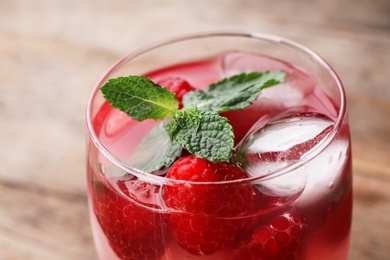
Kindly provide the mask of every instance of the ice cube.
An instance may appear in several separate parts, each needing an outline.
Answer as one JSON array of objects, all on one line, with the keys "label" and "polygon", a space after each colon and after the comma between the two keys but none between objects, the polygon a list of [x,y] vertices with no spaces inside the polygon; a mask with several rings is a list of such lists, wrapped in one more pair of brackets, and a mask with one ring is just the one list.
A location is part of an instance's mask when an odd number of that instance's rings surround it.
[{"label": "ice cube", "polygon": [[237,157],[244,167],[249,169],[249,174],[254,176],[263,175],[283,167],[292,162],[298,160],[306,153],[316,145],[330,132],[333,127],[333,122],[324,116],[313,113],[305,113],[287,117],[276,121],[272,121],[261,128],[250,133],[241,144],[237,152]]},{"label": "ice cube", "polygon": [[221,69],[224,76],[227,77],[243,72],[262,71],[283,71],[287,72],[287,82],[280,84],[276,87],[268,88],[262,91],[262,98],[271,100],[274,105],[283,106],[284,108],[288,108],[300,105],[304,105],[305,99],[303,98],[312,93],[316,84],[312,77],[306,72],[300,68],[284,61],[263,55],[243,52],[229,52],[222,57],[221,62]]},{"label": "ice cube", "polygon": [[258,187],[260,192],[269,196],[286,197],[293,197],[302,192],[305,187],[306,181],[305,171],[298,171],[293,174],[286,174],[271,178],[266,177],[271,173],[281,169],[296,161],[300,160],[304,154],[308,152],[322,140],[333,129],[333,122],[324,116],[313,113],[306,113],[291,116],[272,121],[249,134],[240,145],[235,155],[234,160],[239,163],[249,176],[254,177],[263,175],[264,179]]}]

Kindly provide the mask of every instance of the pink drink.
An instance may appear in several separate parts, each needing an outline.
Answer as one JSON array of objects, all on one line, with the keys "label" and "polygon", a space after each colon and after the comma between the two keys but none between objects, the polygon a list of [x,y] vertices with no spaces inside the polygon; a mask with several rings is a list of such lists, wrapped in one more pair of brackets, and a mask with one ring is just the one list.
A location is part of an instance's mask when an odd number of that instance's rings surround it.
[{"label": "pink drink", "polygon": [[[340,102],[327,93],[317,81],[303,69],[279,59],[244,51],[229,51],[198,60],[176,64],[144,73],[156,83],[169,77],[179,77],[186,80],[192,87],[202,89],[224,78],[241,72],[282,70],[287,72],[287,82],[280,85],[265,89],[256,102],[244,110],[224,113],[234,128],[236,146],[232,160],[248,174],[248,182],[233,182],[223,185],[214,183],[198,184],[190,183],[180,187],[203,191],[226,189],[228,193],[245,193],[247,186],[254,195],[244,211],[219,214],[203,214],[196,210],[180,211],[166,204],[167,187],[176,187],[184,184],[163,178],[166,171],[159,172],[160,176],[150,175],[127,167],[126,163],[146,135],[158,122],[150,120],[139,123],[103,101],[93,108],[90,126],[95,136],[89,139],[87,161],[89,204],[96,247],[100,259],[347,259],[352,207],[351,164],[349,127],[345,117],[339,117],[341,112]],[[205,241],[216,235],[201,229],[210,224],[212,230],[227,230],[232,227],[232,234],[217,246],[205,243],[198,247],[185,244],[198,244],[200,240]],[[199,229],[200,236],[186,235],[187,225]],[[208,224],[198,223],[199,219],[203,220]]]}]

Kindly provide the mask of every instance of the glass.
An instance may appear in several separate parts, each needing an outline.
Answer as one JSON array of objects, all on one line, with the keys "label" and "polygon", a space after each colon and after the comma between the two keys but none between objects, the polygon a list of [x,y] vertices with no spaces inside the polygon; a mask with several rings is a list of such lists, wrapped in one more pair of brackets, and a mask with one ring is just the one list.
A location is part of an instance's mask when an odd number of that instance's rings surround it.
[{"label": "glass", "polygon": [[[110,69],[97,84],[89,100],[87,111],[87,173],[89,206],[95,244],[100,259],[347,259],[348,254],[352,207],[352,181],[350,135],[346,109],[345,95],[342,84],[332,68],[314,52],[299,44],[278,36],[255,33],[231,32],[208,32],[175,38],[149,45],[128,54]],[[222,78],[242,72],[282,70],[287,72],[287,82],[264,90],[258,100],[245,110],[224,113],[234,128],[236,139],[233,160],[249,177],[237,180],[213,182],[180,181],[166,178],[164,171],[157,174],[147,173],[132,167],[130,157],[145,135],[155,126],[156,122],[149,120],[137,122],[110,106],[104,99],[99,89],[110,78],[132,75],[145,75],[158,82],[167,77],[180,77],[189,82],[193,87],[203,89]]]}]

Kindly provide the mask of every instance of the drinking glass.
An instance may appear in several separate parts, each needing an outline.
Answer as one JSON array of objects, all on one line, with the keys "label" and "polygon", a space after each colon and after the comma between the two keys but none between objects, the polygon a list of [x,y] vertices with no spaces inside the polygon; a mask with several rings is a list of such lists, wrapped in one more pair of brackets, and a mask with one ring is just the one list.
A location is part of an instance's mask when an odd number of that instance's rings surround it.
[{"label": "drinking glass", "polygon": [[[88,133],[86,159],[89,208],[95,245],[100,259],[341,259],[347,259],[348,254],[352,207],[352,178],[350,136],[343,85],[334,71],[320,56],[306,47],[291,40],[274,35],[249,32],[217,31],[185,35],[150,44],[130,52],[109,69],[97,83],[89,99],[86,116]],[[145,75],[157,83],[167,78],[182,78],[196,89],[203,89],[224,78],[243,72],[283,70],[287,73],[286,82],[263,90],[257,101],[243,110],[223,113],[233,126],[236,139],[231,162],[247,173],[247,178],[227,181],[205,182],[174,180],[164,176],[169,169],[149,173],[136,167],[141,164],[146,165],[160,153],[158,139],[156,144],[139,155],[136,149],[158,122],[151,120],[138,122],[111,106],[104,98],[99,88],[112,78],[134,75]],[[171,203],[173,197],[178,203]]]}]

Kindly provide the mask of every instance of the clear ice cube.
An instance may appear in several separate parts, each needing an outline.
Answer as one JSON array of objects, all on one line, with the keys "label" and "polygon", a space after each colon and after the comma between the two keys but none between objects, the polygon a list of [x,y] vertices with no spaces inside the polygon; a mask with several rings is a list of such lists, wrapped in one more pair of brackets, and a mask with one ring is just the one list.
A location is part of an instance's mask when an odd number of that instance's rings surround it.
[{"label": "clear ice cube", "polygon": [[287,165],[290,163],[298,160],[306,153],[316,145],[330,132],[333,127],[333,122],[325,117],[312,113],[305,113],[280,119],[269,123],[261,128],[250,133],[240,145],[237,152],[237,156],[250,175],[255,176],[264,175]]},{"label": "clear ice cube", "polygon": [[309,74],[298,67],[278,59],[276,59],[266,56],[257,54],[241,52],[230,52],[223,56],[221,63],[222,74],[227,77],[243,72],[262,71],[283,71],[287,72],[287,82],[280,84],[276,87],[268,88],[262,91],[262,98],[271,100],[274,106],[277,105],[287,108],[302,105],[304,102],[306,96],[313,92],[316,84]]},{"label": "clear ice cube", "polygon": [[333,122],[324,116],[312,113],[307,113],[290,116],[285,118],[270,122],[249,134],[239,146],[234,158],[247,173],[250,177],[263,176],[265,180],[258,187],[259,191],[264,194],[277,197],[290,197],[295,196],[302,192],[305,187],[306,181],[306,176],[304,171],[298,172],[291,174],[280,175],[274,178],[268,178],[267,175],[301,159],[303,155],[310,151],[314,147],[322,141],[333,128]]}]

